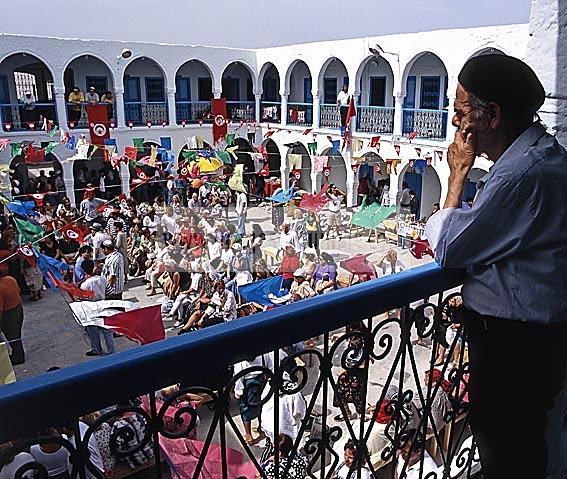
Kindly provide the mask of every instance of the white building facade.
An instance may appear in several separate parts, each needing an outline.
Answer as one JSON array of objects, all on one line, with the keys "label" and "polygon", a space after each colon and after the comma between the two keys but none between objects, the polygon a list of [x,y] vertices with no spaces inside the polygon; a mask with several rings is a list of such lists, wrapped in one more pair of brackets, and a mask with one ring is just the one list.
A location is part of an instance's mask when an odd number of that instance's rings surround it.
[{"label": "white building facade", "polygon": [[[159,144],[161,137],[170,137],[175,158],[185,146],[188,137],[199,135],[212,145],[212,125],[204,119],[209,111],[211,98],[226,97],[231,131],[248,140],[248,133],[255,132],[254,146],[266,145],[270,154],[270,170],[280,176],[283,185],[288,185],[290,173],[289,154],[301,154],[301,188],[315,192],[326,180],[336,184],[347,193],[349,207],[356,204],[358,179],[368,175],[373,182],[388,180],[393,201],[403,181],[407,181],[421,200],[421,216],[429,216],[433,203],[445,200],[448,172],[446,150],[454,134],[451,121],[458,72],[469,57],[487,52],[500,52],[524,59],[528,56],[529,24],[514,25],[448,30],[293,45],[253,50],[128,42],[82,40],[6,35],[0,37],[0,136],[15,142],[25,141],[48,142],[52,139],[41,128],[39,117],[51,118],[61,128],[75,135],[88,134],[84,105],[68,104],[69,93],[75,86],[85,93],[93,85],[98,94],[112,93],[109,115],[112,120],[112,138],[116,139],[120,152],[136,138]],[[332,149],[332,141],[341,140],[337,94],[345,83],[357,106],[357,116],[352,122],[352,139],[345,148]],[[61,164],[68,197],[73,197],[73,152],[60,145],[51,152]],[[471,192],[476,181],[491,165],[479,158],[470,176]],[[30,89],[36,100],[34,114],[23,110],[20,96]],[[329,177],[316,170],[314,156],[328,155]],[[0,152],[0,164],[11,164],[13,160],[9,147]],[[127,191],[130,182],[128,168],[122,168],[122,188]],[[126,48],[132,51],[131,58],[124,59],[120,53]],[[369,145],[380,136],[379,149]],[[372,55],[368,48],[375,48],[384,53]]]}]

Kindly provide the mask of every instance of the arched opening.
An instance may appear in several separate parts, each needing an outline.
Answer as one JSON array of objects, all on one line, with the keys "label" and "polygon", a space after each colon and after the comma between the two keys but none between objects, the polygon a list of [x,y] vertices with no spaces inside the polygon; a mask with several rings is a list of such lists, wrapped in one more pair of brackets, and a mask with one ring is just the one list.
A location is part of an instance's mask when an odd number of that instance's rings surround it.
[{"label": "arched opening", "polygon": [[0,112],[2,124],[4,131],[39,130],[43,128],[44,119],[53,122],[57,122],[57,114],[55,104],[55,97],[53,89],[54,83],[52,73],[45,63],[35,56],[27,53],[16,53],[5,58],[0,64]]},{"label": "arched opening", "polygon": [[403,134],[413,134],[419,137],[441,140],[446,138],[448,100],[447,96],[448,76],[445,65],[438,56],[430,52],[424,52],[416,57],[406,68],[404,73],[406,94],[403,106]]},{"label": "arched opening", "polygon": [[373,196],[379,200],[382,198],[382,194],[386,185],[389,188],[390,177],[387,173],[387,167],[385,161],[377,154],[373,152],[367,152],[361,156],[357,174],[357,188],[358,204],[360,204],[364,196]]},{"label": "arched opening", "polygon": [[211,73],[209,67],[201,61],[194,59],[183,64],[178,70],[176,74],[176,91],[175,95],[176,103],[176,118],[177,124],[194,123],[210,121],[211,101],[213,97],[213,82]]},{"label": "arched opening", "polygon": [[[311,177],[311,158],[305,146],[300,143],[295,143],[292,147],[288,148],[287,159],[287,163],[289,170],[289,185],[295,184],[296,187],[307,192],[312,192]],[[294,169],[300,171],[300,179],[296,180],[293,176]]]},{"label": "arched opening", "polygon": [[361,66],[362,68],[359,80],[359,93],[357,115],[357,131],[372,133],[392,133],[394,128],[394,100],[393,96],[394,82],[394,77],[392,69],[388,61],[381,57],[371,56]]},{"label": "arched opening", "polygon": [[269,176],[274,177],[280,177],[281,161],[281,156],[280,151],[275,141],[269,138],[263,142],[263,145],[266,149],[268,156]]},{"label": "arched opening", "polygon": [[213,150],[212,146],[201,137],[197,136],[194,143],[192,144],[185,143],[179,152],[178,157],[178,164],[185,161],[186,157],[184,156],[184,152],[188,151],[209,150]]},{"label": "arched opening", "polygon": [[401,192],[403,188],[403,182],[407,183],[409,189],[416,193],[416,197],[419,201],[418,212],[416,216],[417,220],[430,216],[432,212],[432,206],[436,203],[440,203],[441,193],[441,183],[438,175],[436,171],[433,167],[426,164],[426,160],[422,159],[418,159],[413,161],[413,167],[406,165],[399,176],[399,180],[398,191]]},{"label": "arched opening", "polygon": [[[67,114],[69,127],[88,128],[88,123],[85,105],[101,103],[107,106],[108,116],[109,121],[115,121],[115,106],[113,77],[111,71],[103,61],[92,55],[83,55],[72,60],[64,70],[65,97],[67,104]],[[73,92],[74,88],[79,90]]]},{"label": "arched opening", "polygon": [[225,69],[222,75],[222,97],[226,98],[227,104],[227,117],[233,121],[240,121],[249,123],[255,121],[255,106],[254,87],[252,73],[248,67],[242,63],[237,61],[229,64]]},{"label": "arched opening", "polygon": [[103,150],[91,146],[87,152],[88,160],[73,160],[73,172],[75,199],[77,205],[83,200],[85,189],[91,187],[96,189],[96,196],[103,199],[109,199],[118,196],[120,193],[121,184],[119,171],[113,168],[109,163],[105,161],[105,156]]},{"label": "arched opening", "polygon": [[281,120],[281,108],[280,85],[280,77],[277,69],[272,63],[268,63],[262,68],[263,72],[260,76],[262,83],[261,112],[260,119],[261,117],[262,122],[273,123],[279,123]]},{"label": "arched opening", "polygon": [[[165,183],[164,175],[161,173],[167,160],[159,151],[161,147],[160,143],[149,140],[144,142],[142,146],[138,148],[137,157],[137,162],[142,164],[135,165],[132,161],[129,163],[131,188],[136,187],[131,191],[131,195],[139,202],[151,202],[164,191]],[[152,147],[158,148],[158,152],[156,158],[155,167],[148,164],[147,158],[151,153]],[[156,177],[156,181],[140,184],[136,180],[143,179],[143,177],[150,178]]]},{"label": "arched opening", "polygon": [[328,178],[325,178],[323,174],[319,186],[320,187],[327,183],[333,184],[346,194],[347,190],[347,175],[344,158],[341,153],[330,147],[321,152],[323,156],[328,156],[328,160],[327,165],[330,169]]},{"label": "arched opening", "polygon": [[288,88],[285,90],[289,92],[288,103],[288,114],[287,123],[291,125],[311,126],[313,119],[313,106],[312,83],[311,73],[306,63],[300,60],[296,60],[290,67],[286,76],[286,81]]},{"label": "arched opening", "polygon": [[[348,73],[343,62],[337,58],[334,57],[327,60],[321,69],[318,82],[318,89],[323,93],[322,103],[320,107],[320,126],[324,128],[330,128],[337,129],[341,127],[341,116],[337,107],[338,98],[338,94],[345,85],[348,89],[349,81]],[[348,108],[348,103],[341,105],[341,109]],[[346,117],[346,110],[342,115]]]},{"label": "arched opening", "polygon": [[126,126],[153,125],[161,125],[168,122],[168,115],[165,85],[165,79],[162,68],[152,59],[145,57],[140,57],[129,63],[124,72],[124,102]]},{"label": "arched opening", "polygon": [[501,55],[506,55],[504,52],[496,48],[492,47],[486,47],[474,53],[471,57],[476,57],[484,55],[492,54]]},{"label": "arched opening", "polygon": [[55,206],[61,201],[66,194],[63,179],[62,167],[57,157],[52,153],[46,153],[44,161],[37,163],[26,163],[23,154],[13,157],[10,163],[10,179],[12,182],[12,191],[13,199],[24,201],[30,199],[28,195],[36,193],[51,193],[45,201],[48,204]]}]

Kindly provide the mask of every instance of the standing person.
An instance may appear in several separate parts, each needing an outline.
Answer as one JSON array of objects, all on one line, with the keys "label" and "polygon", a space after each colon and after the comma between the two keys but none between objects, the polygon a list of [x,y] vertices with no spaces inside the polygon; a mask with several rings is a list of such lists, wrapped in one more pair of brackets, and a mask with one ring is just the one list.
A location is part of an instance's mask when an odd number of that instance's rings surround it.
[{"label": "standing person", "polygon": [[68,103],[71,103],[68,107],[69,122],[77,122],[80,120],[81,114],[82,103],[84,103],[84,96],[80,89],[76,85],[72,90],[68,97]]},{"label": "standing person", "polygon": [[329,210],[328,218],[327,235],[327,239],[330,239],[330,235],[333,227],[335,228],[336,236],[337,240],[340,241],[340,231],[342,222],[341,211],[341,206],[343,197],[347,196],[335,186],[332,186],[327,194],[330,201],[328,206]]},{"label": "standing person", "polygon": [[36,101],[31,91],[26,91],[20,101],[22,105],[21,112],[21,121],[26,129],[29,128],[29,123],[36,121],[35,106]]},{"label": "standing person", "polygon": [[321,228],[318,216],[315,212],[309,212],[305,221],[305,226],[307,233],[307,244],[309,248],[314,248],[318,257],[320,257],[320,251],[319,242],[321,235]]},{"label": "standing person", "polygon": [[407,183],[408,182],[403,181],[402,186],[402,190],[398,192],[397,199],[396,197],[397,202],[398,212],[401,214],[409,214],[411,205],[410,203],[411,199],[410,193],[411,191]]},{"label": "standing person", "polygon": [[90,86],[88,91],[85,96],[85,101],[89,104],[94,105],[98,103],[99,103],[100,99],[98,94],[94,86]]},{"label": "standing person", "polygon": [[417,199],[415,191],[411,190],[410,191],[409,193],[410,197],[410,213],[414,216],[416,221],[420,220],[419,219],[420,205],[420,201]]},{"label": "standing person", "polygon": [[281,227],[279,243],[279,247],[281,251],[285,252],[287,246],[291,246],[295,251],[299,251],[299,242],[296,231],[290,229],[289,223],[284,223]]},{"label": "standing person", "polygon": [[94,259],[97,261],[103,261],[105,258],[103,247],[103,243],[108,240],[108,241],[112,241],[111,237],[102,229],[102,225],[99,223],[93,223],[90,229],[91,231],[91,239],[94,255]]},{"label": "standing person", "polygon": [[289,290],[293,282],[294,278],[293,273],[299,269],[300,265],[299,257],[296,253],[295,249],[290,244],[285,248],[285,252],[279,267],[278,274],[283,275],[282,288]]},{"label": "standing person", "polygon": [[24,319],[24,313],[21,302],[20,289],[15,279],[8,275],[8,267],[5,262],[0,265],[0,310],[1,314],[0,321],[0,328],[10,345],[12,351],[10,358],[12,365],[18,365],[25,363],[25,354],[21,337],[22,328]]},{"label": "standing person", "polygon": [[[566,477],[564,462],[559,460],[565,452],[565,439],[560,437],[566,409],[564,404],[567,350],[567,274],[567,189],[567,152],[535,117],[545,98],[544,88],[531,68],[520,60],[504,55],[487,55],[469,59],[459,74],[452,124],[458,129],[453,143],[449,146],[447,159],[450,171],[447,197],[443,208],[429,219],[425,234],[435,251],[436,261],[444,268],[465,268],[466,273],[462,290],[466,331],[468,339],[470,380],[468,385],[470,425],[479,448],[483,471],[488,477]],[[467,179],[476,157],[481,155],[496,163],[477,184],[477,192],[471,209],[463,209],[461,202]],[[509,401],[504,408],[494,408],[494,392],[498,390],[522,401]],[[538,371],[545,371],[545,377],[534,383]],[[524,413],[529,404],[529,415]]]},{"label": "standing person", "polygon": [[337,105],[339,108],[341,127],[346,127],[346,123],[349,105],[350,100],[350,96],[348,94],[348,85],[343,85],[341,90],[338,94],[337,99]]},{"label": "standing person", "polygon": [[108,239],[103,242],[102,247],[105,258],[102,274],[107,281],[106,292],[106,299],[113,300],[121,300],[125,282],[124,262],[121,254],[115,248],[112,240]]},{"label": "standing person", "polygon": [[128,279],[129,270],[128,247],[128,241],[126,233],[124,231],[124,223],[121,221],[116,221],[115,224],[116,231],[115,246],[117,251],[122,255],[123,259],[123,266],[125,281]]},{"label": "standing person", "polygon": [[114,97],[112,91],[108,91],[103,94],[101,98],[101,102],[106,105],[108,114],[108,119],[111,120],[114,118],[113,110],[114,104]]},{"label": "standing person", "polygon": [[390,249],[386,254],[377,264],[378,267],[381,274],[380,276],[386,276],[403,271],[405,270],[405,266],[398,258],[397,251],[394,249]]},{"label": "standing person", "polygon": [[247,217],[248,201],[247,196],[245,192],[238,192],[236,199],[236,206],[235,208],[237,216],[237,232],[242,239],[246,235],[246,231],[245,226]]},{"label": "standing person", "polygon": [[87,189],[85,197],[81,202],[79,206],[79,210],[81,214],[85,216],[85,220],[89,223],[93,221],[98,217],[99,213],[97,209],[102,203],[102,200],[95,198],[94,191],[93,189]]}]

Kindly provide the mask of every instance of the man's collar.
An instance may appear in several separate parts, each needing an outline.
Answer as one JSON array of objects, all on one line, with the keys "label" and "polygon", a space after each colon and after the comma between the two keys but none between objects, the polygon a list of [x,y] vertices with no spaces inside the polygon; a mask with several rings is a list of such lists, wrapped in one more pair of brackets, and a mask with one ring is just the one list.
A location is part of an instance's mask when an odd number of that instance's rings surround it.
[{"label": "man's collar", "polygon": [[488,173],[478,180],[478,183],[483,184],[487,182],[489,178],[501,169],[506,167],[509,161],[513,161],[517,157],[522,155],[542,137],[547,131],[540,121],[536,121],[531,125],[519,136],[516,139],[500,157],[495,163]]}]

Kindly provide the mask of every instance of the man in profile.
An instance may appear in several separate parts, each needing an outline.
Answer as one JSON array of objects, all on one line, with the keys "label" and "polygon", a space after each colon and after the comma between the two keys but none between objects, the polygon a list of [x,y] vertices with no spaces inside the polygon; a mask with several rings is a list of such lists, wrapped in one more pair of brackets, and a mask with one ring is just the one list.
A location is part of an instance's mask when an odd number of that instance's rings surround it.
[{"label": "man in profile", "polygon": [[350,96],[348,94],[348,87],[345,83],[342,88],[337,97],[337,105],[339,108],[341,124],[341,127],[346,127],[346,123],[349,105],[350,100]]},{"label": "man in profile", "polygon": [[[523,61],[503,55],[485,55],[470,59],[460,72],[452,123],[458,130],[447,152],[450,171],[447,197],[443,209],[433,215],[426,225],[426,235],[435,250],[436,261],[444,268],[466,268],[462,292],[465,309],[465,324],[469,345],[470,375],[469,389],[471,426],[479,448],[483,469],[488,478],[522,478],[567,477],[565,469],[560,472],[559,448],[565,449],[558,436],[565,417],[565,405],[558,407],[566,380],[567,331],[567,152],[535,117],[544,102],[545,92],[535,73]],[[476,158],[482,154],[495,164],[477,184],[477,194],[469,210],[461,207],[466,180]]]}]

